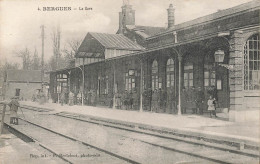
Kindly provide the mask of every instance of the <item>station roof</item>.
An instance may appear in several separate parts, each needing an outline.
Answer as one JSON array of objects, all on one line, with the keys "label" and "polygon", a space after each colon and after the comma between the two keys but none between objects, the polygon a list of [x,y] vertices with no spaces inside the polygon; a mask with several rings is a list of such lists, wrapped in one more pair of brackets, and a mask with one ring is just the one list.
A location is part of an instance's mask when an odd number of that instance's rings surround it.
[{"label": "station roof", "polygon": [[166,30],[166,28],[162,27],[145,26],[134,25],[128,25],[125,27],[129,30],[133,31],[144,38],[148,38],[147,37],[155,35]]},{"label": "station roof", "polygon": [[121,34],[115,34],[99,33],[95,33],[91,32],[89,34],[99,41],[105,48],[118,49],[136,50],[142,50],[143,48],[143,47],[137,44],[128,38]]},{"label": "station roof", "polygon": [[77,51],[76,57],[83,57],[81,56],[90,57],[102,57],[104,54],[105,49],[113,49],[122,50],[137,51],[145,49],[125,36],[121,34],[115,34],[99,33],[89,32],[84,39],[82,43],[79,48],[78,53]]},{"label": "station roof", "polygon": [[165,35],[165,33],[172,33],[172,31],[177,31],[181,29],[185,29],[189,28],[193,26],[197,26],[197,25],[220,19],[224,17],[229,17],[233,16],[238,13],[245,12],[243,11],[251,10],[254,8],[259,8],[260,6],[259,0],[252,0],[252,1],[232,7],[227,9],[219,10],[217,12],[204,16],[198,18],[182,23],[174,25],[173,27],[160,32],[154,35],[147,38],[148,39],[156,37],[161,35]]}]

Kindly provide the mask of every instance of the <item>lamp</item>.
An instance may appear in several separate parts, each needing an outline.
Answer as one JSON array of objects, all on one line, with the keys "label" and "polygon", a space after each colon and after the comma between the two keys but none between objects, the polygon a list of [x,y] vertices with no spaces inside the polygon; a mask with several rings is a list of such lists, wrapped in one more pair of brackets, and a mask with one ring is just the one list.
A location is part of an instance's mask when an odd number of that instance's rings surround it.
[{"label": "lamp", "polygon": [[224,50],[220,50],[220,49],[216,51],[215,52],[214,54],[215,62],[219,63],[223,63],[225,55],[225,54]]},{"label": "lamp", "polygon": [[215,62],[219,64],[217,65],[227,68],[229,70],[230,70],[234,69],[234,65],[224,64],[220,64],[224,62],[225,53],[224,50],[218,49],[217,52],[216,50],[214,54]]}]

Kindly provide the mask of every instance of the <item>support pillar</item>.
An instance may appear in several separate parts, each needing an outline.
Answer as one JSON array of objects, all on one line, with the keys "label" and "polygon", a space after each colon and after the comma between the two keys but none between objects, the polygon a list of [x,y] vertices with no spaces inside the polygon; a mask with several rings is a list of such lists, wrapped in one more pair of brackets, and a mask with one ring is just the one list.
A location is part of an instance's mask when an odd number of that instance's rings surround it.
[{"label": "support pillar", "polygon": [[245,114],[241,111],[245,110],[244,100],[243,83],[243,74],[244,76],[243,69],[243,48],[242,37],[242,33],[238,31],[234,31],[234,32],[231,36],[230,41],[229,60],[229,64],[234,65],[234,69],[230,70],[229,71],[229,77],[230,97],[230,103],[229,120],[232,121],[245,121]]},{"label": "support pillar", "polygon": [[84,60],[85,62],[85,58],[83,58],[83,63],[82,76],[82,80],[83,78],[82,83],[83,81],[82,88],[82,97],[81,95],[82,99],[82,107],[84,104],[84,97],[85,83],[85,76],[84,78],[85,74],[84,72],[85,72],[84,62],[85,64]]},{"label": "support pillar", "polygon": [[114,90],[113,99],[113,109],[116,109],[116,100],[115,102],[116,97],[115,99],[116,93],[115,95],[116,91],[116,65],[115,67],[116,62],[114,60],[113,71],[113,84],[114,82],[113,87],[114,85],[113,90]]},{"label": "support pillar", "polygon": [[182,79],[181,81],[182,75],[182,70],[181,72],[182,68],[182,57],[183,59],[182,54],[178,54],[179,68],[179,76],[178,80],[179,78],[178,89],[178,115],[181,115],[181,90],[182,92],[181,85],[182,87],[181,83]]},{"label": "support pillar", "polygon": [[141,69],[140,78],[140,112],[143,112],[143,103],[142,105],[143,99],[143,95],[142,97],[143,93],[142,95],[143,91],[143,62],[141,58],[140,63],[140,71]]}]

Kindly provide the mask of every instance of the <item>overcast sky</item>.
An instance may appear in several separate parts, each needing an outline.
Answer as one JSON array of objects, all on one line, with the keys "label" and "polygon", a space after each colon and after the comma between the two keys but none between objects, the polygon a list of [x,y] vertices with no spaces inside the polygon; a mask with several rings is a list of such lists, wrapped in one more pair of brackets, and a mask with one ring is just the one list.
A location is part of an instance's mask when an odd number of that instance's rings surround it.
[{"label": "overcast sky", "polygon": [[[35,47],[38,51],[40,57],[41,53],[41,31],[40,27],[43,23],[46,26],[45,31],[45,61],[52,55],[52,47],[51,34],[54,27],[60,24],[61,30],[61,48],[63,48],[68,40],[75,39],[83,39],[88,32],[116,33],[118,26],[118,14],[121,10],[122,0],[65,0],[61,1],[55,0],[0,0],[0,60],[2,61],[7,60],[13,62],[17,62],[21,63],[21,59],[16,57],[13,52],[23,49],[26,47],[33,53]],[[136,12],[136,25],[155,26],[167,27],[167,9],[170,3],[173,3],[175,10],[175,20],[176,24],[191,20],[199,17],[213,13],[220,9],[224,9],[248,2],[251,0],[130,0],[130,3]],[[67,11],[38,11],[38,8],[42,9],[44,7],[71,7],[72,9],[77,8],[77,10]],[[84,7],[92,8],[92,10],[85,11],[78,11],[79,7],[86,8]]]}]

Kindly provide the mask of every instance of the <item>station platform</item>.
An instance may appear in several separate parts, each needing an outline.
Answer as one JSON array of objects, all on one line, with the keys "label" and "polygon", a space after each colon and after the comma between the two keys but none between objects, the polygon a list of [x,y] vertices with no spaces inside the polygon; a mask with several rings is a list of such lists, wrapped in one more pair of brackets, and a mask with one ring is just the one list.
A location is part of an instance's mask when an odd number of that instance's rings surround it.
[{"label": "station platform", "polygon": [[111,120],[134,124],[145,125],[159,129],[168,129],[185,134],[196,136],[206,136],[206,138],[211,138],[219,140],[237,141],[238,142],[250,143],[251,146],[255,144],[260,145],[259,128],[259,122],[245,122],[247,123],[232,122],[225,120],[217,118],[211,118],[207,115],[196,115],[194,114],[178,115],[159,113],[144,112],[123,110],[102,107],[84,106],[77,106],[79,105],[70,106],[66,105],[62,106],[60,104],[52,103],[45,103],[44,105],[40,105],[39,103],[27,101],[21,101],[20,104],[23,105],[48,109],[52,109],[51,113],[67,112],[103,119],[108,119],[111,123]]}]

